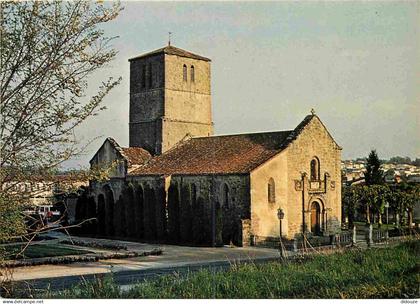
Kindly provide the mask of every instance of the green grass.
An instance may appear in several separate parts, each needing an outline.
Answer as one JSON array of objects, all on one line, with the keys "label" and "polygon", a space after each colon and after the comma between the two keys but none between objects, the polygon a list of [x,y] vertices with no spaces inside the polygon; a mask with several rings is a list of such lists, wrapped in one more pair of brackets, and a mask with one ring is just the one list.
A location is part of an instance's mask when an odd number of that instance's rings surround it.
[{"label": "green grass", "polygon": [[9,259],[38,258],[45,257],[61,256],[70,255],[78,255],[88,253],[88,251],[82,250],[78,250],[70,248],[63,247],[62,245],[56,244],[35,244],[28,246],[25,250],[22,255],[18,255],[21,251],[24,245],[14,245],[2,246],[1,250],[3,255],[4,255],[6,260]]},{"label": "green grass", "polygon": [[233,266],[230,270],[215,272],[208,270],[204,270],[181,276],[176,274],[164,276],[136,284],[130,291],[121,291],[109,275],[57,293],[46,293],[41,297],[48,298],[198,298],[415,298],[419,298],[420,274],[419,256],[420,248],[420,241],[411,241],[392,248],[373,249],[307,257],[303,262],[270,263],[257,265],[251,264]]}]

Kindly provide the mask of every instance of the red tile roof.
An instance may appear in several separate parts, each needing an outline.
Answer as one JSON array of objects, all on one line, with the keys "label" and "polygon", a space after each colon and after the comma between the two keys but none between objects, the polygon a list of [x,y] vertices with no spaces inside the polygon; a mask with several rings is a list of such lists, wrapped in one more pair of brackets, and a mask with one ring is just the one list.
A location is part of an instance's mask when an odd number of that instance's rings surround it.
[{"label": "red tile roof", "polygon": [[150,153],[146,150],[138,147],[131,147],[125,148],[123,147],[121,152],[122,156],[128,160],[129,164],[129,166],[132,165],[141,165],[145,163],[152,157]]},{"label": "red tile roof", "polygon": [[102,148],[105,144],[107,142],[109,142],[112,146],[127,162],[129,167],[133,165],[142,165],[152,157],[150,153],[146,150],[142,148],[138,147],[128,147],[130,148],[121,147],[112,137],[108,137],[92,158],[91,161],[90,159],[91,166],[93,161]]},{"label": "red tile roof", "polygon": [[285,131],[257,133],[204,137],[192,138],[179,144],[161,155],[152,158],[144,165],[131,171],[129,175],[137,176],[148,175],[178,175],[227,174],[235,174],[248,173],[271,158],[272,157],[286,148],[290,143],[294,141],[303,130],[316,115],[312,114],[305,117],[301,123],[293,130]]},{"label": "red tile roof", "polygon": [[211,59],[192,53],[182,49],[177,48],[173,46],[168,46],[161,48],[154,51],[143,54],[130,59],[128,60],[131,61],[138,59],[156,55],[161,54],[175,55],[177,56],[196,59],[206,61],[211,61]]},{"label": "red tile roof", "polygon": [[181,143],[177,146],[159,156],[152,158],[147,164],[132,171],[129,175],[161,175],[184,174],[218,174],[241,173],[247,173],[279,152],[284,148],[283,145],[288,137],[294,131],[283,131],[279,132],[274,132],[246,134],[205,137],[193,138]]}]

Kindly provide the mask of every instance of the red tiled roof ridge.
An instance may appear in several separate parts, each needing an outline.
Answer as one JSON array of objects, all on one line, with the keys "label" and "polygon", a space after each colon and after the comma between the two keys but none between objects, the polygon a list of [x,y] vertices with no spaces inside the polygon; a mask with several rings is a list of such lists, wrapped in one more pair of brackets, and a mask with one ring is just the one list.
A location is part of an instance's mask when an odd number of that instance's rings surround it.
[{"label": "red tiled roof ridge", "polygon": [[268,131],[254,132],[242,133],[226,134],[214,135],[208,136],[204,136],[192,137],[192,139],[202,139],[220,137],[232,137],[237,136],[256,135],[265,134],[276,133],[291,132],[294,130],[282,130],[280,131]]},{"label": "red tiled roof ridge", "polygon": [[172,45],[168,45],[168,46],[163,47],[156,50],[145,53],[129,59],[129,61],[132,61],[138,59],[156,55],[162,53],[170,55],[176,55],[182,57],[191,58],[206,61],[212,61],[209,58],[199,55],[193,53],[173,46]]}]

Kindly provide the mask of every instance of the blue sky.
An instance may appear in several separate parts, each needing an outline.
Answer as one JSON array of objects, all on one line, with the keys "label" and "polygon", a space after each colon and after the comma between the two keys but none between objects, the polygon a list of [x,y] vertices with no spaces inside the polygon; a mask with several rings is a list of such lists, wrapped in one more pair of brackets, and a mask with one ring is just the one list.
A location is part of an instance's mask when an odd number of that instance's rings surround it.
[{"label": "blue sky", "polygon": [[212,58],[212,86],[213,118],[216,134],[221,134],[293,129],[313,107],[338,143],[343,147],[343,159],[365,157],[373,147],[382,159],[397,155],[420,157],[420,26],[420,1],[378,2],[136,2],[123,2],[124,10],[116,20],[104,26],[105,34],[118,37],[113,46],[120,52],[111,66],[94,75],[91,82],[96,83],[106,76],[123,76],[123,82],[103,101],[108,109],[86,122],[76,132],[82,143],[97,138],[88,148],[85,154],[66,164],[72,167],[85,166],[106,137],[112,136],[123,146],[128,146],[129,58],[165,46],[169,31],[173,32],[172,45]]}]

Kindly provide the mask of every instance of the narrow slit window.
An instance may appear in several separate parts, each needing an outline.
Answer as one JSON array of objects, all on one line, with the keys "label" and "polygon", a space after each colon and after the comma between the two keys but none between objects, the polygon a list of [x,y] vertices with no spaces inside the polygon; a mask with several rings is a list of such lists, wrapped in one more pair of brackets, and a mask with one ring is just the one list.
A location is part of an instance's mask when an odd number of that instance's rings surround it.
[{"label": "narrow slit window", "polygon": [[273,178],[270,178],[268,182],[268,193],[267,191],[268,201],[270,203],[274,203],[276,198],[275,197],[275,183]]},{"label": "narrow slit window", "polygon": [[310,165],[310,169],[311,175],[310,173],[311,180],[319,180],[320,178],[320,166],[319,161],[316,157],[312,159]]},{"label": "narrow slit window", "polygon": [[149,88],[152,88],[153,86],[153,79],[152,68],[152,64],[149,64],[148,75],[148,84]]},{"label": "narrow slit window", "polygon": [[190,74],[191,82],[195,82],[195,69],[193,65],[190,67],[191,72]]},{"label": "narrow slit window", "polygon": [[191,200],[193,205],[195,205],[197,201],[197,188],[195,184],[192,184],[191,189]]},{"label": "narrow slit window", "polygon": [[224,184],[223,191],[223,202],[226,209],[229,209],[230,208],[229,199],[229,189],[227,184]]},{"label": "narrow slit window", "polygon": [[184,63],[183,68],[183,81],[185,81],[186,83],[187,79],[187,67]]},{"label": "narrow slit window", "polygon": [[143,89],[147,88],[146,87],[146,67],[144,64],[142,67],[141,83],[142,90]]}]

